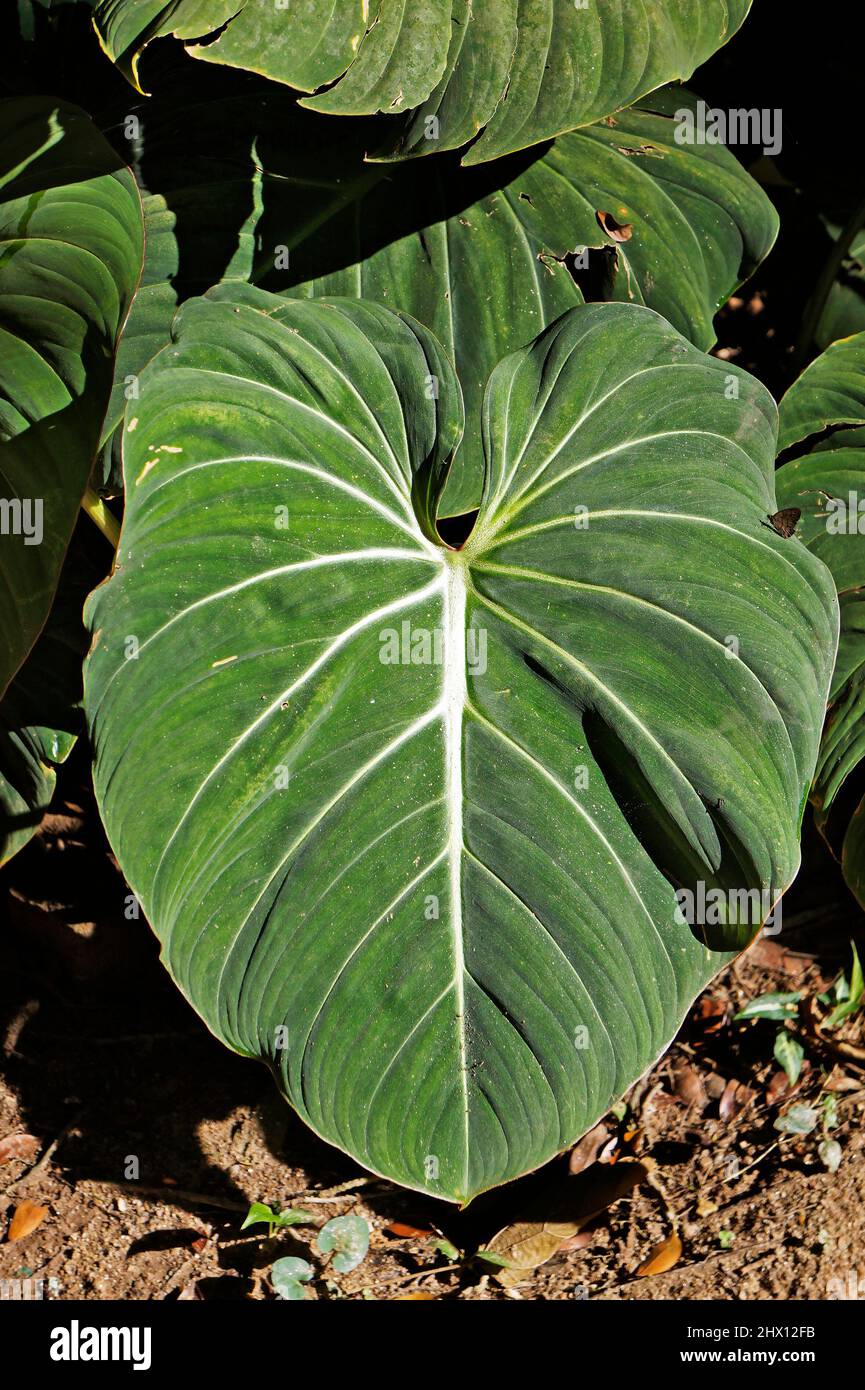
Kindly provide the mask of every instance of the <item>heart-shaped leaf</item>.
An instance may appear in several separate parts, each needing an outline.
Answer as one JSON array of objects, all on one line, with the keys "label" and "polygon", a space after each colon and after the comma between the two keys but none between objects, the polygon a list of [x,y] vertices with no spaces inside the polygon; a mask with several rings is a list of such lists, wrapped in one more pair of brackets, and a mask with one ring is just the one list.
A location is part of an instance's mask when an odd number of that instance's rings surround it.
[{"label": "heart-shaped leaf", "polygon": [[347,1273],[357,1267],[366,1256],[369,1246],[370,1233],[368,1223],[357,1212],[330,1219],[321,1229],[317,1238],[318,1249],[323,1254],[332,1254],[332,1265],[338,1272]]},{"label": "heart-shaped leaf", "polygon": [[406,114],[395,125],[390,147],[396,156],[455,149],[475,140],[465,162],[482,163],[608,116],[667,82],[686,78],[740,28],[751,0],[629,0],[617,0],[614,5],[568,0],[428,0],[423,4],[406,4],[404,0],[343,0],[307,0],[303,7],[266,0],[172,0],[102,0],[94,17],[104,50],[138,84],[137,62],[143,47],[159,36],[209,40],[189,48],[197,59],[249,69],[303,91],[317,92],[303,104],[330,115]]},{"label": "heart-shaped leaf", "polygon": [[586,1131],[668,1042],[699,989],[749,939],[797,868],[800,814],[814,764],[838,625],[834,586],[819,560],[762,524],[774,505],[775,405],[757,381],[697,351],[650,309],[618,305],[577,306],[493,370],[483,408],[486,483],[477,525],[459,552],[438,541],[435,510],[464,425],[459,387],[443,348],[420,324],[365,301],[301,302],[228,286],[180,310],[173,344],[148,367],[124,440],[127,510],[116,572],[88,604],[94,642],[84,681],[99,800],[112,844],[162,943],[164,962],[215,1033],[241,1053],[266,1059],[306,1122],[378,1173],[456,1201],[531,1169]]},{"label": "heart-shaped leaf", "polygon": [[271,1279],[274,1290],[279,1298],[288,1301],[301,1301],[306,1297],[303,1285],[311,1281],[315,1271],[309,1262],[299,1257],[284,1257],[274,1262],[271,1271]]},{"label": "heart-shaped leaf", "polygon": [[140,202],[133,177],[80,109],[42,98],[0,102],[0,234],[4,240],[0,263],[0,469],[3,583],[0,589],[0,687],[1,693],[33,644],[48,615],[62,563],[97,448],[111,388],[115,343],[141,272],[143,238]]}]

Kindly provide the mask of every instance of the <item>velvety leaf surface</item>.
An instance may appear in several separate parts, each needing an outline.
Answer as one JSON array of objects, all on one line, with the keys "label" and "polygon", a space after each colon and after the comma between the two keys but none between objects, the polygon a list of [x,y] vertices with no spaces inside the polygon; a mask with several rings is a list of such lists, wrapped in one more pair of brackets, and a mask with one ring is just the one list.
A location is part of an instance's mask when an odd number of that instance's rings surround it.
[{"label": "velvety leaf surface", "polygon": [[[839,648],[830,693],[830,703],[812,790],[818,824],[841,861],[847,883],[865,905],[865,843],[861,829],[865,813],[865,604],[862,593],[865,583],[865,332],[833,345],[810,365],[785,396],[780,405],[781,439],[813,447],[777,470],[778,505],[801,508],[800,532],[804,543],[829,566],[838,591],[841,619]],[[858,428],[830,428],[839,424]]]},{"label": "velvety leaf surface", "polygon": [[[692,998],[758,927],[731,894],[777,895],[796,873],[800,814],[813,769],[838,627],[832,578],[806,549],[761,525],[774,503],[775,406],[758,382],[698,352],[652,311],[632,306],[577,306],[493,370],[483,409],[487,478],[477,526],[462,552],[439,543],[433,517],[464,425],[461,392],[444,348],[418,323],[365,300],[295,301],[229,286],[181,308],[172,345],[149,366],[125,430],[126,516],[116,572],[88,604],[94,643],[84,679],[99,801],[113,847],[161,942],[167,968],[215,1033],[239,1052],[266,1060],[304,1120],[373,1171],[455,1201],[532,1169],[583,1133],[668,1044]],[[720,921],[678,911],[673,885],[702,886],[725,896]]]},{"label": "velvety leaf surface", "polygon": [[81,110],[48,99],[30,98],[0,103],[0,233],[4,242],[0,262],[0,489],[3,501],[3,533],[0,537],[0,690],[4,689],[32,646],[49,612],[63,558],[97,449],[111,389],[115,343],[139,277],[143,253],[141,205],[133,178]]},{"label": "velvety leaf surface", "polygon": [[[437,334],[456,366],[464,396],[468,429],[441,505],[445,516],[471,510],[479,504],[483,470],[480,417],[483,388],[495,363],[582,299],[568,269],[587,248],[602,249],[609,258],[605,295],[654,307],[700,347],[714,343],[713,313],[770,249],[778,223],[770,202],[733,156],[720,146],[677,144],[674,112],[695,100],[686,93],[660,93],[652,100],[664,113],[632,109],[616,119],[562,137],[542,155],[521,155],[478,170],[461,170],[450,156],[401,167],[363,164],[363,153],[382,127],[369,121],[347,141],[340,123],[293,110],[289,101],[272,92],[193,102],[156,98],[143,110],[138,172],[150,195],[145,200],[148,236],[144,279],[123,338],[109,423],[113,429],[122,411],[128,380],[167,339],[176,299],[204,291],[221,279],[241,279],[293,296],[349,295],[373,299],[417,317]],[[628,242],[617,241],[601,224],[604,211],[630,226]],[[181,141],[186,152],[181,166],[175,156]]]},{"label": "velvety leaf surface", "polygon": [[604,118],[669,81],[686,78],[739,29],[751,0],[614,0],[577,7],[572,0],[431,0],[421,6],[401,0],[349,0],[335,8],[331,0],[282,5],[263,0],[202,5],[199,0],[103,0],[94,15],[105,51],[137,82],[137,57],[146,44],[162,34],[209,40],[190,49],[198,59],[250,69],[301,90],[317,92],[303,103],[328,115],[408,114],[391,139],[395,155],[456,149],[475,139],[466,159],[470,163],[487,161]]}]

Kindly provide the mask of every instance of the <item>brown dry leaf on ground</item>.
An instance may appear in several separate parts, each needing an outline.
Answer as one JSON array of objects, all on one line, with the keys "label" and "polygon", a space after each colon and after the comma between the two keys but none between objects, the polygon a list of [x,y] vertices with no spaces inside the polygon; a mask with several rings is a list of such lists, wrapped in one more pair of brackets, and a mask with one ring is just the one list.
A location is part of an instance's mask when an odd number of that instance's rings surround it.
[{"label": "brown dry leaf on ground", "polygon": [[677,1233],[673,1232],[664,1240],[654,1246],[646,1260],[642,1262],[637,1271],[637,1276],[649,1276],[665,1273],[676,1265],[681,1257],[683,1248],[681,1240]]},{"label": "brown dry leaf on ground", "polygon": [[7,1242],[12,1242],[24,1239],[36,1229],[48,1214],[48,1207],[40,1205],[25,1198],[15,1209],[7,1234]]},{"label": "brown dry leaf on ground", "polygon": [[728,1083],[721,1098],[719,1105],[719,1115],[722,1121],[728,1121],[739,1115],[750,1103],[756,1094],[751,1088],[732,1078]]},{"label": "brown dry leaf on ground", "polygon": [[386,1233],[397,1238],[404,1239],[410,1239],[414,1238],[421,1239],[429,1237],[434,1233],[429,1229],[422,1229],[406,1223],[398,1222],[392,1222],[385,1225],[384,1229]]},{"label": "brown dry leaf on ground", "polygon": [[569,1170],[571,1174],[575,1175],[583,1171],[596,1161],[610,1138],[610,1132],[602,1121],[586,1134],[572,1149],[569,1156]]},{"label": "brown dry leaf on ground", "polygon": [[582,1173],[571,1189],[565,1188],[561,1197],[555,1202],[557,1219],[520,1221],[501,1229],[486,1246],[486,1250],[508,1260],[507,1266],[495,1270],[494,1278],[505,1287],[514,1287],[530,1272],[546,1262],[595,1218],[614,1203],[634,1189],[646,1176],[644,1164],[627,1160],[612,1166],[597,1164]]},{"label": "brown dry leaf on ground", "polygon": [[28,1160],[34,1158],[40,1146],[40,1142],[35,1136],[25,1133],[19,1133],[8,1136],[0,1141],[0,1164],[16,1159]]},{"label": "brown dry leaf on ground", "polygon": [[702,1078],[697,1070],[690,1064],[686,1064],[676,1070],[674,1076],[675,1094],[687,1105],[694,1105],[699,1112],[705,1109],[709,1102],[709,1097]]}]

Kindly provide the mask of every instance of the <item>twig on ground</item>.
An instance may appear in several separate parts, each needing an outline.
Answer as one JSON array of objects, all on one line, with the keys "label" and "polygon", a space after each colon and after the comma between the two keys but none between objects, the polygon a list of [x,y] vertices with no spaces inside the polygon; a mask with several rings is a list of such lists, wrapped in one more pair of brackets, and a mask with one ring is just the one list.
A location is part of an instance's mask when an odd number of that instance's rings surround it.
[{"label": "twig on ground", "polygon": [[35,1164],[30,1167],[27,1171],[3,1190],[2,1195],[7,1196],[12,1195],[29,1183],[47,1167],[61,1143],[76,1127],[86,1111],[82,1108],[47,1147]]}]

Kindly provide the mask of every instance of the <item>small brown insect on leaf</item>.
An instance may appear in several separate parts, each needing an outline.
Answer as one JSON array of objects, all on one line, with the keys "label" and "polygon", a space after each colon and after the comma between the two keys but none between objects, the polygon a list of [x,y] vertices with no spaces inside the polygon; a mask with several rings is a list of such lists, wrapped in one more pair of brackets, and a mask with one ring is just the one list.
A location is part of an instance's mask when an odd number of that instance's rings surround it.
[{"label": "small brown insect on leaf", "polygon": [[802,514],[799,508],[792,507],[782,509],[772,514],[767,516],[767,524],[784,538],[790,538],[794,533]]}]

